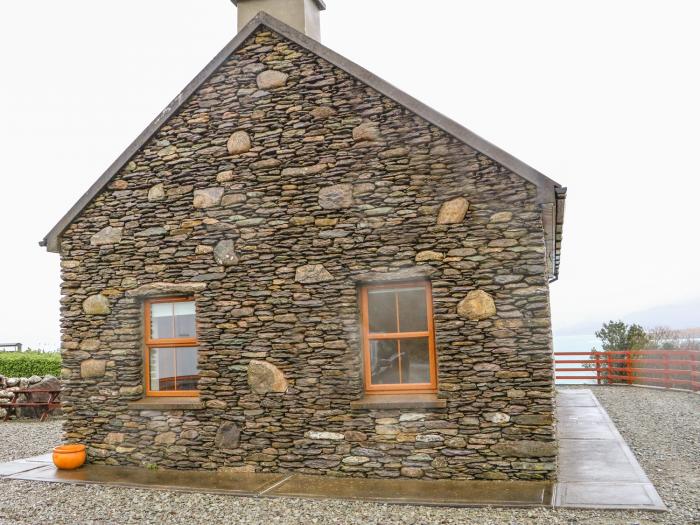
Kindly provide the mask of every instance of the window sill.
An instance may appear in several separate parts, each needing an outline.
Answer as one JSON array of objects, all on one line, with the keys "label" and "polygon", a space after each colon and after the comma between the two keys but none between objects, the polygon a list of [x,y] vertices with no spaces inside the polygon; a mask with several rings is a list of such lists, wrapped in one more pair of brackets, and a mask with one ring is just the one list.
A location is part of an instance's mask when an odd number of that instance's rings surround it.
[{"label": "window sill", "polygon": [[445,399],[439,399],[434,393],[429,394],[367,394],[362,399],[351,402],[351,409],[411,409],[434,408],[445,408],[447,404]]},{"label": "window sill", "polygon": [[157,397],[146,397],[128,404],[128,409],[143,410],[201,410],[205,408],[204,403],[197,397]]}]

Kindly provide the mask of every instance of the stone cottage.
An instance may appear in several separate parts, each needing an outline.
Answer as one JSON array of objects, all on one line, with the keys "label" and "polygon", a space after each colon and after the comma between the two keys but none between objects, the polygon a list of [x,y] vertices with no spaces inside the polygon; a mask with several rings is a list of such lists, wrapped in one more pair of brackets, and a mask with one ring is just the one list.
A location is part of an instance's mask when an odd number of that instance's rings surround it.
[{"label": "stone cottage", "polygon": [[556,446],[553,422],[553,374],[549,287],[558,272],[565,189],[544,175],[318,43],[321,0],[238,0],[240,32],[111,166],[41,242],[49,251],[60,253],[62,272],[62,343],[66,441],[86,443],[91,463],[185,469],[303,473],[381,478],[554,479]]}]

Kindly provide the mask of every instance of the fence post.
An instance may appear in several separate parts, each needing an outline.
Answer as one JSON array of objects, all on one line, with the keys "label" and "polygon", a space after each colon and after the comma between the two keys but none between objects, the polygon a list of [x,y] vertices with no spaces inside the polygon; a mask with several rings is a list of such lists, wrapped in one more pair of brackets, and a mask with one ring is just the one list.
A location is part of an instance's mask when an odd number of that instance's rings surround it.
[{"label": "fence post", "polygon": [[606,352],[607,370],[606,368],[607,378],[607,382],[608,384],[612,384],[614,380],[609,376],[611,376],[612,366],[613,365],[612,360],[612,355],[611,351],[607,350]]},{"label": "fence post", "polygon": [[629,350],[625,352],[625,362],[626,368],[627,382],[628,384],[632,384],[631,370],[632,358],[632,352],[633,351]]},{"label": "fence post", "polygon": [[598,385],[602,384],[601,383],[601,376],[600,357],[598,351],[594,351],[595,366],[596,374],[596,380]]},{"label": "fence post", "polygon": [[663,354],[664,368],[664,388],[669,388],[672,384],[670,380],[669,369],[669,350],[662,350]]}]

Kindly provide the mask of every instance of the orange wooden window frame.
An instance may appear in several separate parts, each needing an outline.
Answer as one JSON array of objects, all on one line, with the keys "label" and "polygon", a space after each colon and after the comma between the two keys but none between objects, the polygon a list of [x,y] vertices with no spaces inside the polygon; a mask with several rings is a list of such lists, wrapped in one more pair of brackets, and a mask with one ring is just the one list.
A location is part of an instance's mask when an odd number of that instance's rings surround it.
[{"label": "orange wooden window frame", "polygon": [[[424,281],[406,282],[362,286],[360,290],[361,316],[365,386],[365,392],[379,394],[420,393],[437,392],[437,368],[435,344],[432,295],[432,288],[430,282]],[[390,339],[399,341],[399,350],[401,339],[427,338],[428,338],[429,353],[430,383],[412,384],[386,384],[376,385],[372,384],[370,350],[370,344],[372,340]],[[408,288],[422,286],[425,290],[426,311],[428,331],[416,332],[378,333],[370,334],[369,329],[368,294],[370,290],[389,288]],[[399,314],[399,309],[397,304],[397,317]]]},{"label": "orange wooden window frame", "polygon": [[149,299],[144,302],[144,332],[145,352],[144,365],[145,376],[146,396],[163,397],[195,397],[199,395],[199,391],[191,390],[153,391],[150,386],[150,353],[152,348],[194,347],[198,347],[198,343],[197,338],[185,338],[151,339],[151,305],[158,303],[167,303],[190,302],[195,300],[191,297],[164,297],[160,298]]}]

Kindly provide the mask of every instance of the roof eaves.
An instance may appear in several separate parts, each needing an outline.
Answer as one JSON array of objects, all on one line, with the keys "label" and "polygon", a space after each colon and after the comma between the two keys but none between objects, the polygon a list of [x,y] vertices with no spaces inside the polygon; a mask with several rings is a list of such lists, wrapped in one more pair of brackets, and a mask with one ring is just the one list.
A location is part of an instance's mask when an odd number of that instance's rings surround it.
[{"label": "roof eaves", "polygon": [[555,242],[554,251],[554,263],[553,280],[557,280],[559,277],[559,272],[561,257],[561,248],[563,236],[563,228],[565,213],[565,207],[567,192],[567,188],[565,187],[555,188],[556,198],[556,211],[554,229],[554,238]]}]

